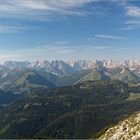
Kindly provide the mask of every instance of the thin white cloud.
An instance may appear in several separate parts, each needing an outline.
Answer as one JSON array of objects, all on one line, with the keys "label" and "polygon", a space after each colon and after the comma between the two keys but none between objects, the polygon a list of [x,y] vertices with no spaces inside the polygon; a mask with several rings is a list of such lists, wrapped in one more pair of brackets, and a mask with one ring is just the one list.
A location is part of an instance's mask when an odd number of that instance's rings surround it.
[{"label": "thin white cloud", "polygon": [[58,40],[60,41],[55,41],[47,44],[50,45],[60,45],[61,46],[70,44],[68,43],[70,42],[63,40]]},{"label": "thin white cloud", "polygon": [[49,46],[46,47],[42,46],[44,47],[29,48],[23,49],[16,51],[4,52],[0,52],[0,63],[1,63],[8,60],[19,61],[28,61],[26,60],[31,61],[39,60],[52,59],[50,60],[57,59],[63,59],[67,57],[69,57],[76,51],[75,48],[71,47]]},{"label": "thin white cloud", "polygon": [[88,37],[90,38],[86,39],[90,41],[91,40],[95,40],[97,38],[95,37]]},{"label": "thin white cloud", "polygon": [[135,6],[131,5],[127,7],[126,8],[126,14],[130,16],[136,17],[140,17],[140,7]]},{"label": "thin white cloud", "polygon": [[124,22],[124,27],[120,28],[122,30],[134,30],[138,28],[140,28],[140,20],[135,19],[137,20],[134,19]]},{"label": "thin white cloud", "polygon": [[118,36],[111,35],[101,34],[97,34],[96,33],[95,38],[108,39],[116,39],[121,40],[119,39],[123,40],[121,39],[128,39],[126,37]]},{"label": "thin white cloud", "polygon": [[45,46],[34,48],[30,48],[23,49],[16,51],[4,52],[0,52],[0,61],[1,63],[8,60],[19,61],[32,61],[41,60],[39,61],[48,60],[52,60],[59,59],[63,60],[70,59],[84,59],[96,57],[98,58],[98,57],[106,54],[106,52],[112,52],[113,49],[113,52],[118,51],[131,49],[134,50],[134,48],[125,47],[109,46],[74,46],[70,47],[66,46],[61,47],[59,46],[51,46],[45,45]]},{"label": "thin white cloud", "polygon": [[20,32],[18,31],[29,29],[27,27],[23,26],[7,25],[0,25],[0,33],[11,33]]},{"label": "thin white cloud", "polygon": [[[138,28],[140,28],[140,21],[139,23],[140,15],[140,7],[133,4],[131,0],[113,0],[111,1],[116,3],[123,8],[124,12],[124,16],[125,16],[124,20],[127,19],[126,21],[122,23],[123,25],[123,27],[120,27],[119,30],[134,30]],[[129,21],[128,19],[129,17]]]},{"label": "thin white cloud", "polygon": [[125,24],[140,24],[140,20],[128,20],[130,21],[126,21]]},{"label": "thin white cloud", "polygon": [[52,46],[51,46],[46,46],[48,47],[43,47],[28,49],[26,49],[22,51],[23,53],[26,57],[22,59],[29,58],[29,60],[44,59],[51,59],[49,58],[54,59],[66,58],[70,56],[74,53],[75,53],[75,48],[69,47]]},{"label": "thin white cloud", "polygon": [[128,26],[130,25],[119,28],[119,30],[134,30],[138,28],[138,27],[134,25],[132,25]]},{"label": "thin white cloud", "polygon": [[113,47],[109,46],[99,46],[94,49],[102,50],[107,49],[111,49]]},{"label": "thin white cloud", "polygon": [[[48,43],[42,47],[37,48],[42,51],[42,50],[48,52],[54,52],[56,54],[65,54],[74,53],[75,51],[75,47],[71,47],[71,43],[67,42],[69,41],[59,40],[61,41],[56,41],[49,43]],[[37,49],[36,47],[35,50]]]},{"label": "thin white cloud", "polygon": [[111,1],[116,3],[116,4],[120,6],[124,9],[125,15],[133,17],[140,17],[140,7],[134,5],[130,2],[134,2],[131,0],[111,0]]},{"label": "thin white cloud", "polygon": [[[0,1],[0,17],[7,18],[40,18],[46,20],[52,16],[52,17],[59,14],[62,15],[76,15],[80,16],[85,14],[87,12],[79,9],[85,4],[96,1],[98,0],[6,0],[4,1]],[[76,9],[77,7],[78,9],[78,10]]]},{"label": "thin white cloud", "polygon": [[89,55],[87,54],[93,55],[97,52],[104,52],[104,50],[110,49],[113,47],[107,46],[74,46],[70,47],[69,45],[64,46],[54,45],[45,45],[41,47],[31,48],[22,49],[17,51],[5,52],[0,52],[1,57],[0,58],[0,62],[7,61],[7,60],[11,60],[27,61],[43,60],[47,59],[49,60],[58,59],[66,59],[71,58],[84,57]]}]

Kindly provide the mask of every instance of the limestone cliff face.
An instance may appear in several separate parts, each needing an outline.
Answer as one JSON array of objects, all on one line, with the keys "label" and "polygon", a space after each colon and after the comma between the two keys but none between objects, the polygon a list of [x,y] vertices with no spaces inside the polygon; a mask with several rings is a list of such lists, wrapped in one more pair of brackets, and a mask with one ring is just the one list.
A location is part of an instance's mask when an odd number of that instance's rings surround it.
[{"label": "limestone cliff face", "polygon": [[118,124],[117,125],[110,128],[98,139],[100,140],[130,140],[128,139],[133,140],[139,140],[140,138],[140,112],[138,113],[137,113],[131,116]]}]

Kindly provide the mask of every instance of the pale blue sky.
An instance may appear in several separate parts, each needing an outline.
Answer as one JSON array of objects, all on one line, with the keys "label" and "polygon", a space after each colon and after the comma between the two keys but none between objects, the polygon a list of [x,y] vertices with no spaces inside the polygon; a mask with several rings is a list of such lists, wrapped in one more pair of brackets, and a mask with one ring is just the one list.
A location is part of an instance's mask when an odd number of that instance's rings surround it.
[{"label": "pale blue sky", "polygon": [[42,60],[46,59],[50,60],[59,59],[114,59],[140,59],[140,1],[116,0],[4,0],[0,0],[0,61],[11,60]]}]

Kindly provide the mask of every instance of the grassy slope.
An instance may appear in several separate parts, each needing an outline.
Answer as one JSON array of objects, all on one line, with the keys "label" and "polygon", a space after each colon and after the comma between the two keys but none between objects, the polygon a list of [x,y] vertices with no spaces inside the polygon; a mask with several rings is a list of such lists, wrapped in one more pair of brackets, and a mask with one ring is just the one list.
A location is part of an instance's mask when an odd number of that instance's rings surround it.
[{"label": "grassy slope", "polygon": [[[127,85],[121,82],[117,81],[99,81],[93,82],[85,82],[79,85],[68,87],[61,88],[50,90],[40,89],[33,94],[29,95],[22,100],[16,102],[16,103],[12,104],[5,109],[3,111],[0,115],[0,138],[61,138],[88,138],[94,133],[98,132],[98,131],[111,123],[115,122],[116,117],[112,117],[117,114],[114,110],[121,108],[122,104],[117,104],[118,101],[122,100],[128,96],[126,91]],[[122,111],[119,110],[118,114],[122,115]]]}]

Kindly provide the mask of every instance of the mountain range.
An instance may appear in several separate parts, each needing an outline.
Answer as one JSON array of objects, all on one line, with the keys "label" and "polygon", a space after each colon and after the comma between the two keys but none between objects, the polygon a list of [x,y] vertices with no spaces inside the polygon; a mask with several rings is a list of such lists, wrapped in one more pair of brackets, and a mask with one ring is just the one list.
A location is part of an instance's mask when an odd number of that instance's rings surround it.
[{"label": "mountain range", "polygon": [[[129,119],[129,116],[135,117],[135,112],[140,111],[140,65],[138,61],[126,61],[122,62],[106,61],[105,60],[101,61],[97,60],[95,61],[79,60],[75,61],[71,60],[65,62],[61,60],[54,61],[48,61],[24,62],[8,61],[0,65],[0,139],[10,138],[17,139],[31,139],[29,138],[38,139],[79,139],[88,138],[97,139],[120,138],[121,134],[117,132],[122,132],[121,127],[124,131],[122,133],[126,133],[122,124],[125,124],[125,119]],[[127,130],[131,131],[131,126],[133,130],[133,125],[128,126]],[[112,133],[117,136],[112,137]],[[135,138],[140,136],[134,135]]]},{"label": "mountain range", "polygon": [[[42,62],[38,61],[34,62],[25,62],[7,61],[2,65],[0,65],[0,86],[2,89],[6,89],[24,91],[29,91],[31,87],[36,86],[45,86],[49,88],[67,86],[73,85],[82,82],[90,80],[107,80],[112,79],[112,80],[116,79],[127,83],[136,84],[140,83],[140,63],[137,61],[133,61],[115,62],[111,60],[109,61],[102,60],[104,61],[95,60],[97,61],[77,60],[78,61],[69,60],[65,62],[61,60],[52,61],[48,61],[46,60]],[[39,80],[42,83],[38,83]]]},{"label": "mountain range", "polygon": [[[45,88],[36,88],[24,97],[20,97],[0,111],[0,138],[3,139],[53,139],[89,139],[87,138],[96,139],[103,139],[108,140],[111,136],[119,131],[120,132],[124,129],[124,135],[127,128],[128,127],[129,132],[136,122],[128,122],[128,126],[120,127],[122,126],[121,121],[128,117],[135,112],[139,111],[140,105],[140,98],[132,98],[133,94],[131,95],[129,90],[130,86],[123,82],[116,80],[109,80],[103,81],[98,80],[96,81],[88,81],[84,82],[71,86],[64,87],[51,89]],[[117,138],[120,138],[121,134],[118,134]],[[139,123],[136,126],[137,130],[139,127]],[[106,133],[109,134],[106,138]],[[140,94],[137,93],[139,97],[140,97]],[[116,130],[120,128],[122,130]],[[128,119],[131,121],[132,119]],[[135,90],[132,91],[135,92]]]},{"label": "mountain range", "polygon": [[104,60],[70,60],[65,61],[59,60],[51,61],[45,60],[43,61],[27,62],[28,61],[23,62],[13,61],[7,61],[3,63],[5,64],[1,65],[1,67],[4,66],[12,69],[13,68],[17,67],[20,68],[28,68],[38,70],[47,71],[45,72],[50,72],[57,75],[63,75],[72,74],[78,71],[95,68],[100,66],[107,68],[114,68],[118,67],[123,66],[130,69],[130,70],[140,72],[140,61],[136,60],[117,61],[109,60],[108,61]]}]

